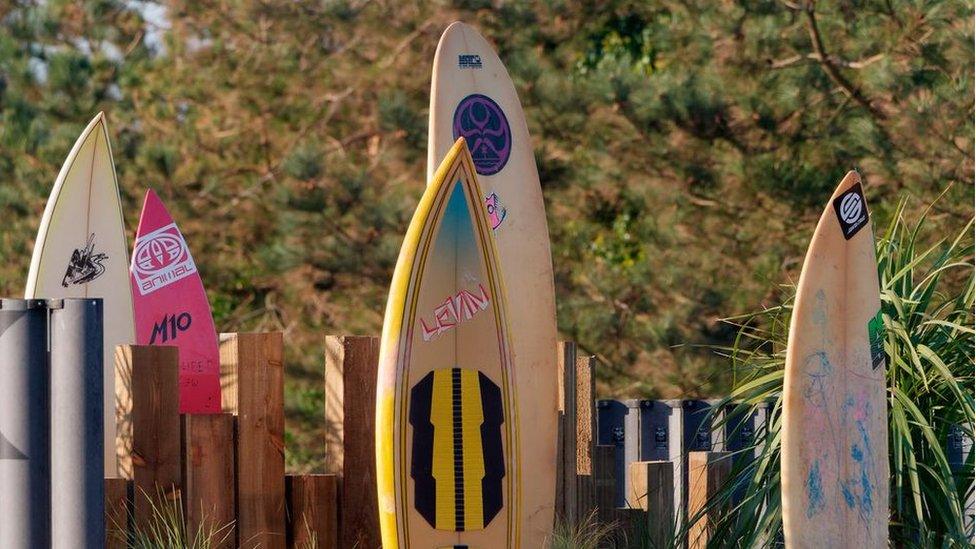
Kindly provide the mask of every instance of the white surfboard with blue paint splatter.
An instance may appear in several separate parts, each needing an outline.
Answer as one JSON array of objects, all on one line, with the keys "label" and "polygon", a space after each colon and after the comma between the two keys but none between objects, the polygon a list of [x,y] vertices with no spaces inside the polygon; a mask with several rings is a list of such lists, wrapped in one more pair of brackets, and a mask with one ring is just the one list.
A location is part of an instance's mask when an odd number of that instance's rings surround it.
[{"label": "white surfboard with blue paint splatter", "polygon": [[831,197],[815,231],[800,276],[790,330],[786,364],[782,442],[782,491],[784,535],[788,547],[869,549],[888,546],[888,461],[885,366],[879,285],[874,242],[869,215],[857,172],[849,172]]}]

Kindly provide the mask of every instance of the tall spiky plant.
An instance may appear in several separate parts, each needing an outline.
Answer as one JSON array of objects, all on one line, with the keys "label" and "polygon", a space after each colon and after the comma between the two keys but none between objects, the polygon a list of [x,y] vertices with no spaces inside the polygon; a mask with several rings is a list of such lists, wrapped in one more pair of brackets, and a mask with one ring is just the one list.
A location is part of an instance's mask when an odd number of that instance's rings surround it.
[{"label": "tall spiky plant", "polygon": [[[952,436],[974,436],[974,285],[972,220],[958,233],[924,248],[926,214],[911,225],[904,217],[904,200],[893,214],[891,223],[876,241],[888,369],[889,458],[891,475],[890,538],[894,545],[911,547],[968,546],[973,535],[972,517],[966,517],[965,502],[973,495],[973,453],[962,462],[952,460],[946,449]],[[722,349],[731,358],[737,379],[733,393],[714,409],[733,409],[714,428],[725,429],[727,424],[768,406],[767,428],[751,434],[747,448],[732,456],[733,466],[729,482],[701,513],[688,519],[692,523],[717,506],[724,510],[711,538],[710,547],[749,547],[778,545],[783,540],[780,498],[780,436],[785,353],[792,302],[788,301],[780,306],[730,320],[741,326],[733,347]]]}]

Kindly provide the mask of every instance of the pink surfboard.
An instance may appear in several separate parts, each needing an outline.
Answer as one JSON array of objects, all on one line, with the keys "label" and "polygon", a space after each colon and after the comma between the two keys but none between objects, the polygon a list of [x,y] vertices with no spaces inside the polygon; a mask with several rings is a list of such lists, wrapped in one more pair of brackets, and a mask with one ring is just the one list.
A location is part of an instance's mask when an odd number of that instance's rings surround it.
[{"label": "pink surfboard", "polygon": [[133,251],[130,268],[137,343],[141,345],[169,345],[178,347],[180,364],[180,413],[201,414],[221,412],[218,342],[209,303],[200,277],[185,240],[172,218],[157,195],[150,189],[146,194]]}]

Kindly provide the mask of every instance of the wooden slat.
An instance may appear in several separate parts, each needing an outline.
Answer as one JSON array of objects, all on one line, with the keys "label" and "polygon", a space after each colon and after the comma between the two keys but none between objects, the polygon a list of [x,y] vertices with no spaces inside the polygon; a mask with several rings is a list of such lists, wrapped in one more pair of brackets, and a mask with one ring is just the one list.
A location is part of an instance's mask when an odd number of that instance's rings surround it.
[{"label": "wooden slat", "polygon": [[558,342],[557,347],[557,365],[560,383],[558,399],[561,414],[559,428],[562,435],[558,451],[557,478],[557,515],[570,526],[575,525],[577,521],[576,501],[577,497],[577,405],[577,345],[573,342]]},{"label": "wooden slat", "polygon": [[355,336],[328,336],[326,342],[325,408],[326,436],[326,472],[338,475],[340,482],[340,523],[339,547],[374,548],[380,545],[376,492],[374,423],[375,419],[375,390],[379,351],[379,339],[375,337]]},{"label": "wooden slat", "polygon": [[[690,521],[706,507],[706,503],[716,495],[729,476],[731,465],[731,461],[728,452],[701,452],[689,452],[688,516]],[[705,515],[691,525],[688,534],[688,545],[690,549],[705,548],[711,536],[711,531],[721,515],[721,509],[713,508]]]},{"label": "wooden slat", "polygon": [[636,547],[642,547],[641,539],[644,535],[644,525],[646,522],[647,512],[641,509],[621,508],[614,509],[614,515],[616,524],[614,540],[614,547],[622,549]]},{"label": "wooden slat", "polygon": [[626,499],[626,507],[633,509],[640,509],[647,510],[648,478],[648,462],[637,461],[628,464],[627,486]]},{"label": "wooden slat", "polygon": [[646,508],[648,512],[646,532],[652,547],[669,547],[676,531],[677,527],[675,512],[674,464],[669,461],[652,461],[646,462],[646,485],[647,489]]},{"label": "wooden slat", "polygon": [[[561,408],[562,396],[558,395],[557,400],[560,405],[560,409],[557,410],[556,437],[556,444],[557,446],[555,468],[556,466],[556,475],[554,507],[555,520],[557,524],[565,521],[565,514],[564,478],[567,474],[563,458],[566,433],[565,432],[565,412]],[[561,380],[562,376],[561,372],[557,374],[557,378]],[[562,391],[561,386],[559,391]]]},{"label": "wooden slat", "polygon": [[611,445],[598,445],[594,447],[593,462],[593,495],[598,514],[598,518],[601,522],[608,523],[615,521],[616,498],[615,461],[616,448]]},{"label": "wooden slat", "polygon": [[127,370],[131,383],[131,436],[132,444],[131,461],[134,484],[133,491],[134,520],[136,525],[145,525],[150,517],[153,500],[162,496],[167,504],[174,504],[179,498],[181,479],[180,421],[179,412],[179,374],[178,351],[174,346],[120,346],[122,368]]},{"label": "wooden slat", "polygon": [[125,549],[127,545],[127,538],[131,528],[130,521],[131,487],[132,481],[128,479],[115,477],[117,478],[105,478],[104,485],[105,526],[106,530],[105,543],[105,549]]},{"label": "wooden slat", "polygon": [[576,460],[576,518],[578,522],[584,520],[594,508],[593,497],[593,452],[595,441],[595,401],[594,370],[596,362],[595,356],[580,356],[577,351],[576,364]]},{"label": "wooden slat", "polygon": [[332,474],[286,475],[286,495],[288,508],[288,549],[301,549],[314,546],[318,549],[334,549],[338,547],[338,477]]},{"label": "wooden slat", "polygon": [[236,538],[234,476],[234,439],[235,417],[231,414],[211,414],[207,415],[182,415],[182,443],[184,456],[182,472],[182,481],[187,528],[189,532],[215,532],[213,547],[224,548],[234,547]]},{"label": "wooden slat", "polygon": [[281,333],[244,333],[231,335],[223,347],[221,361],[233,364],[237,374],[237,395],[236,480],[238,504],[237,528],[239,546],[273,548],[285,548],[284,441],[283,384],[283,346]]},{"label": "wooden slat", "polygon": [[115,399],[116,403],[115,410],[117,431],[116,438],[116,458],[119,476],[131,480],[133,476],[132,461],[132,397],[131,390],[132,376],[131,353],[129,345],[118,345],[115,349]]},{"label": "wooden slat", "polygon": [[222,412],[238,415],[238,389],[236,339],[234,333],[220,333],[219,338],[220,374]]},{"label": "wooden slat", "polygon": [[557,360],[556,364],[557,370],[557,397],[556,464],[555,503],[554,507],[555,519],[558,523],[565,520],[566,513],[565,506],[564,486],[566,474],[564,457],[566,441],[566,426],[567,420],[565,406],[565,364],[563,348],[567,342],[558,341],[556,346]]}]

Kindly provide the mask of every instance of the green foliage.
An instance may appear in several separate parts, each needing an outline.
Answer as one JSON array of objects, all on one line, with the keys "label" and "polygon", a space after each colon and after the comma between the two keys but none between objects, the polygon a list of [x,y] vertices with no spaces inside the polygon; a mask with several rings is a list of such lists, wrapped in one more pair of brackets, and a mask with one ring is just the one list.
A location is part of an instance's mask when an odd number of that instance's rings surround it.
[{"label": "green foliage", "polygon": [[[220,525],[208,520],[203,520],[196,530],[192,530],[188,527],[181,500],[168,498],[160,489],[153,495],[143,492],[137,496],[145,499],[149,506],[148,517],[144,524],[137,524],[133,531],[128,534],[126,546],[132,549],[206,549],[223,546],[234,533],[233,523]],[[117,535],[128,530],[120,525],[114,525],[110,535]]]},{"label": "green foliage", "polygon": [[[877,242],[883,320],[886,337],[883,345],[887,356],[890,479],[890,537],[895,547],[965,547],[973,537],[973,525],[965,523],[965,500],[974,491],[974,461],[971,453],[965,463],[951,463],[946,451],[953,429],[961,429],[968,437],[973,437],[974,409],[974,285],[972,221],[955,234],[924,247],[922,243],[936,228],[929,215],[910,225],[905,218],[905,200],[894,210],[891,223]],[[791,299],[782,305],[734,320],[742,324],[735,344],[727,349],[737,374],[735,390],[716,409],[738,402],[731,417],[746,417],[765,403],[772,403],[767,429],[755,433],[743,453],[758,451],[758,459],[735,459],[731,479],[707,509],[719,507],[727,510],[717,528],[715,547],[751,547],[775,544],[781,535],[780,479],[779,472],[783,375]],[[740,503],[733,505],[735,492],[746,495]],[[717,426],[724,428],[728,418]]]},{"label": "green foliage", "polygon": [[[850,167],[860,168],[877,219],[888,219],[903,191],[928,203],[949,187],[932,218],[933,234],[955,232],[971,214],[974,199],[972,2],[868,0],[852,3],[816,3],[811,15],[787,2],[656,1],[387,3],[307,0],[271,4],[252,0],[147,2],[54,0],[0,4],[0,295],[21,294],[37,226],[53,181],[76,136],[99,109],[107,112],[130,236],[146,187],[154,187],[179,223],[205,281],[219,331],[284,330],[290,393],[320,388],[324,333],[379,333],[392,269],[407,222],[424,187],[429,70],[439,34],[455,18],[475,24],[496,47],[509,69],[524,106],[545,194],[551,235],[560,333],[602,359],[600,393],[660,397],[725,394],[732,380],[727,367],[703,346],[731,344],[736,332],[718,319],[784,298],[777,284],[797,274],[807,238],[804,228],[819,215],[825,194]],[[315,455],[293,455],[295,446],[319,444],[320,397],[308,392],[287,418],[290,465],[311,468]]]},{"label": "green foliage", "polygon": [[619,534],[618,523],[603,523],[598,520],[596,511],[592,511],[575,526],[561,520],[557,520],[555,528],[547,542],[550,549],[598,549],[612,543]]}]

